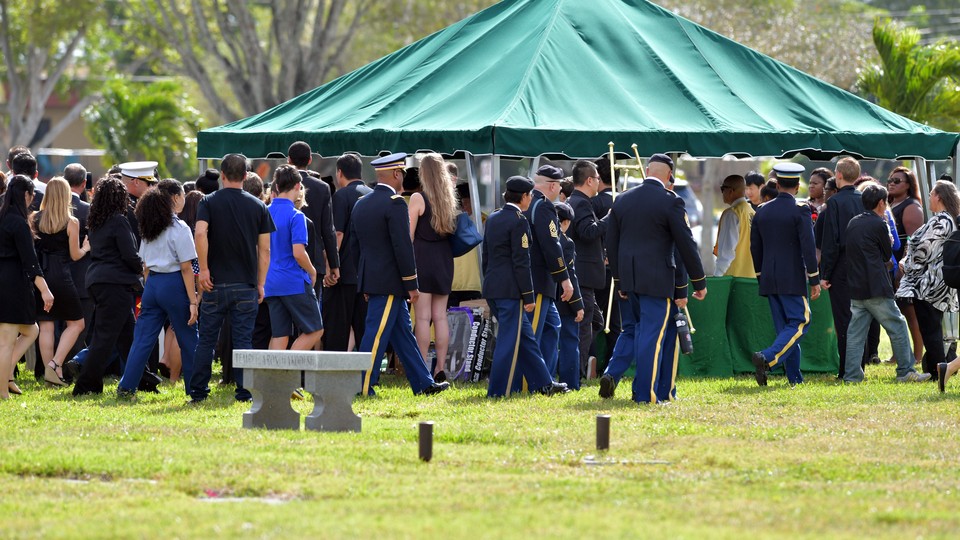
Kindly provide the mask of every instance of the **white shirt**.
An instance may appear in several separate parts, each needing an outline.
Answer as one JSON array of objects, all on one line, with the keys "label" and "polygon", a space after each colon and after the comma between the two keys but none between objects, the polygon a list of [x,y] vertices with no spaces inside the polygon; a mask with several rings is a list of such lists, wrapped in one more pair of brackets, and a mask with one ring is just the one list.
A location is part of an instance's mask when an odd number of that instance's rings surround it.
[{"label": "white shirt", "polygon": [[731,203],[729,207],[723,211],[720,219],[718,228],[717,251],[717,260],[715,265],[714,276],[718,277],[725,275],[735,257],[737,245],[739,241],[740,227],[740,223],[738,215],[733,211],[733,207],[742,201],[746,201],[746,197],[741,197]]},{"label": "white shirt", "polygon": [[188,225],[174,216],[173,221],[158,237],[151,241],[143,240],[139,250],[139,254],[144,263],[151,273],[168,273],[179,272],[181,263],[193,261],[197,255],[191,231]]}]

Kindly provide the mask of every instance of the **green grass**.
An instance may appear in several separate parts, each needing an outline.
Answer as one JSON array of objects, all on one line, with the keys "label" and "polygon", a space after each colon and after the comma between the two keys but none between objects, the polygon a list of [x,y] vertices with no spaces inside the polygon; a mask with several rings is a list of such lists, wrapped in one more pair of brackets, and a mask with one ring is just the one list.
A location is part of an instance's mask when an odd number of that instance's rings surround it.
[{"label": "green grass", "polygon": [[[960,436],[960,387],[939,395],[934,384],[894,384],[892,366],[870,366],[865,384],[841,387],[829,375],[807,375],[807,384],[791,389],[782,377],[773,378],[769,388],[758,388],[752,378],[679,380],[679,401],[652,407],[630,403],[629,381],[623,381],[614,400],[599,400],[595,383],[572,395],[486,400],[481,385],[461,385],[439,396],[413,397],[403,382],[385,375],[379,398],[356,400],[354,408],[363,418],[362,434],[245,430],[239,426],[247,405],[232,402],[232,389],[219,387],[202,407],[186,407],[181,387],[163,387],[162,395],[140,395],[138,404],[117,403],[111,382],[104,396],[73,399],[67,390],[48,389],[21,379],[24,395],[0,403],[0,538],[48,538],[533,538],[955,538],[960,526],[958,507]],[[417,459],[417,421],[435,421],[434,461],[424,464]],[[594,416],[601,413],[612,415],[611,450],[595,452]],[[305,401],[294,406],[306,414],[313,405]]]}]

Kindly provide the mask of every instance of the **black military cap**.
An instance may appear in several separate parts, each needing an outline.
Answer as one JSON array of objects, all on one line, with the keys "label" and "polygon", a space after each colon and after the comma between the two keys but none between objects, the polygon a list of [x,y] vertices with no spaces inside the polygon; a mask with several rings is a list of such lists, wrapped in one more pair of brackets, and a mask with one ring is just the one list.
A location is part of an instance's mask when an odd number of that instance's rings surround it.
[{"label": "black military cap", "polygon": [[564,202],[558,202],[554,203],[557,214],[560,221],[572,221],[574,218],[574,211],[568,203]]},{"label": "black military cap", "polygon": [[534,189],[534,182],[526,177],[520,176],[512,176],[506,181],[505,186],[507,191],[517,193],[528,193]]},{"label": "black military cap", "polygon": [[667,164],[672,172],[674,169],[674,162],[667,154],[658,153],[651,156],[648,163],[660,163]]}]

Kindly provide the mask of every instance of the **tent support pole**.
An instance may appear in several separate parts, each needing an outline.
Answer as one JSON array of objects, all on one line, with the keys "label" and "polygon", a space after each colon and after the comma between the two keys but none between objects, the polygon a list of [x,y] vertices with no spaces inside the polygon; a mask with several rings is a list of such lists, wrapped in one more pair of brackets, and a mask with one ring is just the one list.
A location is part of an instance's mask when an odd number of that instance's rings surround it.
[{"label": "tent support pole", "polygon": [[918,156],[915,160],[915,166],[920,193],[924,214],[924,222],[931,216],[929,204],[929,193],[932,186],[926,160]]},{"label": "tent support pole", "polygon": [[203,175],[207,168],[209,168],[209,164],[210,160],[207,158],[203,158],[199,160],[199,171],[198,176]]},{"label": "tent support pole", "polygon": [[492,183],[494,191],[493,196],[493,208],[497,208],[503,205],[501,187],[502,183],[501,176],[501,160],[500,155],[494,154],[492,157]]},{"label": "tent support pole", "polygon": [[540,157],[539,155],[532,158],[531,166],[530,171],[529,177],[532,179],[538,169],[540,165]]},{"label": "tent support pole", "polygon": [[[484,225],[482,217],[481,205],[479,203],[478,179],[473,154],[467,152],[466,157],[467,178],[469,189],[469,193],[473,214],[471,217],[480,234],[484,235]],[[477,251],[478,262],[482,270],[483,264],[482,259],[483,255],[482,251],[478,246]],[[482,271],[480,277],[482,285],[483,279]]]}]

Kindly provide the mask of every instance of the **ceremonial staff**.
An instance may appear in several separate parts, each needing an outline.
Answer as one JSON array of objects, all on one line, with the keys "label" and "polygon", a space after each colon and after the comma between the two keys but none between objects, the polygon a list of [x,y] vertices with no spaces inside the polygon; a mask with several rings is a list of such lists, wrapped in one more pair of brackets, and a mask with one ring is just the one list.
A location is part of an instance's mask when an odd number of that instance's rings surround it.
[{"label": "ceremonial staff", "polygon": [[[632,148],[637,161],[636,165],[615,165],[614,143],[612,141],[608,143],[609,152],[611,195],[615,200],[617,193],[617,180],[616,169],[631,170],[643,170],[643,166],[639,156],[637,143],[632,144]],[[608,299],[607,309],[605,315],[605,324],[604,333],[610,333],[611,316],[614,299],[616,293],[615,280],[611,276]]]}]

